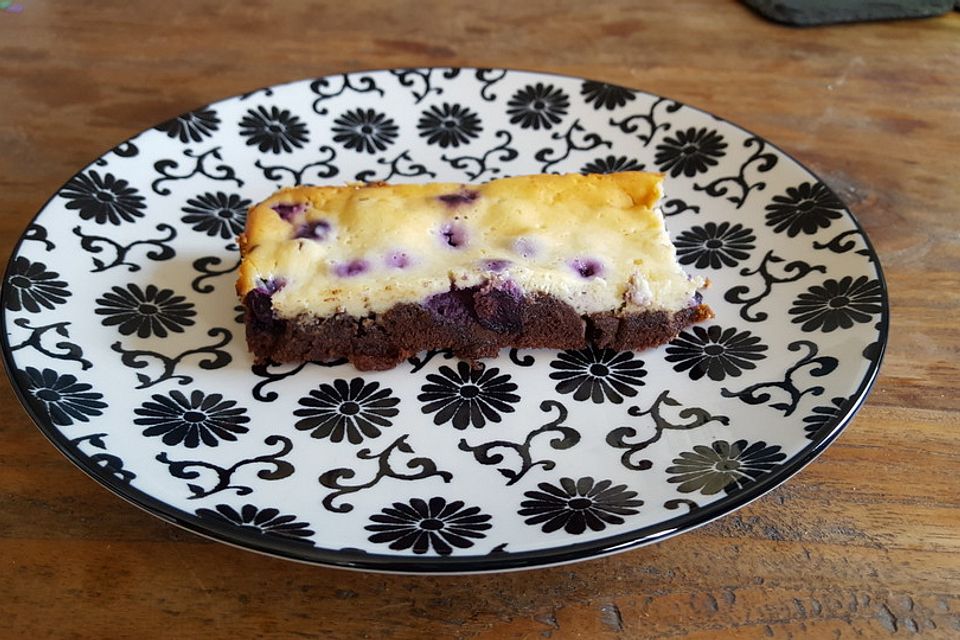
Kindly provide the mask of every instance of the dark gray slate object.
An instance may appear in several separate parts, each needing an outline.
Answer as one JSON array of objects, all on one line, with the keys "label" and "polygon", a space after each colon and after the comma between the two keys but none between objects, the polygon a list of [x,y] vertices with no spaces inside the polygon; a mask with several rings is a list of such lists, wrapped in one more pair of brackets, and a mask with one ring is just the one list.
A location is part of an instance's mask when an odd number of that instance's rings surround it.
[{"label": "dark gray slate object", "polygon": [[909,18],[920,18],[941,15],[960,5],[960,0],[743,0],[743,2],[765,17],[780,23],[798,26],[810,26],[836,23]]}]

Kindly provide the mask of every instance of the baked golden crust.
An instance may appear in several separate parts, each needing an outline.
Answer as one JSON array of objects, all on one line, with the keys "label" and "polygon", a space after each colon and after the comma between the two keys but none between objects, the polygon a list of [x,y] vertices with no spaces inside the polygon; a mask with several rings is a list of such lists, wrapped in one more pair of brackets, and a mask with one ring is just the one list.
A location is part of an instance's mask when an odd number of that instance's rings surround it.
[{"label": "baked golden crust", "polygon": [[508,280],[528,294],[541,293],[565,301],[580,313],[684,309],[704,281],[690,278],[679,267],[656,205],[661,196],[662,174],[624,172],[615,174],[522,176],[497,180],[481,185],[444,184],[356,184],[338,187],[294,187],[281,190],[250,210],[240,244],[243,257],[236,288],[241,297],[256,289],[270,289],[274,312],[287,319],[309,313],[320,316],[344,313],[357,317],[383,312],[397,304],[419,302],[454,287],[467,288],[492,280]]}]

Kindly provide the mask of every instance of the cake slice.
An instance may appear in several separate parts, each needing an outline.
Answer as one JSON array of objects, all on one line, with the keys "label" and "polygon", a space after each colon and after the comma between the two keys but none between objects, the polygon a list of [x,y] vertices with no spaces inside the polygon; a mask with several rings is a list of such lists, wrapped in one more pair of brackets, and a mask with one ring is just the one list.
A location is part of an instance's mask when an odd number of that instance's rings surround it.
[{"label": "cake slice", "polygon": [[662,175],[637,172],[595,175],[541,175],[506,178],[479,185],[445,184],[359,184],[340,187],[296,187],[283,189],[251,209],[240,242],[242,257],[237,288],[244,305],[248,346],[259,362],[325,361],[346,358],[361,370],[388,369],[423,349],[447,349],[466,360],[495,356],[501,348],[584,348],[642,349],[668,342],[689,324],[712,317],[699,292],[706,280],[683,273],[656,205],[662,195]]}]

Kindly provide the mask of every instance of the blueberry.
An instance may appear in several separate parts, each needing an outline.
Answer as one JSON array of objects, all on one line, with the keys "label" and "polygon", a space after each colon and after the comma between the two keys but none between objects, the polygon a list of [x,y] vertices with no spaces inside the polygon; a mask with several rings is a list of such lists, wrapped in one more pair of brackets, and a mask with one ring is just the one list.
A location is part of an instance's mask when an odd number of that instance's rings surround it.
[{"label": "blueberry", "polygon": [[582,277],[588,279],[601,276],[604,270],[602,263],[595,259],[589,258],[578,258],[570,261],[570,266]]},{"label": "blueberry", "polygon": [[473,296],[474,309],[478,322],[486,328],[499,333],[512,333],[519,332],[522,328],[522,307],[523,291],[516,283],[510,280],[495,282],[489,282],[480,288]]},{"label": "blueberry", "polygon": [[267,296],[271,296],[275,293],[283,289],[287,284],[285,279],[281,278],[275,278],[271,277],[266,279],[259,278],[255,290],[260,293]]},{"label": "blueberry", "polygon": [[296,215],[301,213],[306,210],[307,206],[303,203],[277,203],[270,206],[275,211],[285,220],[289,220]]},{"label": "blueberry", "polygon": [[512,261],[505,259],[492,259],[484,261],[482,265],[485,270],[491,271],[497,273],[501,272],[513,264]]},{"label": "blueberry", "polygon": [[385,262],[387,266],[402,269],[407,267],[411,264],[411,260],[407,253],[398,251],[390,254],[386,257]]},{"label": "blueberry", "polygon": [[366,272],[369,268],[369,264],[366,260],[360,259],[355,259],[347,262],[338,264],[334,267],[334,271],[337,276],[344,277],[352,277]]},{"label": "blueberry", "polygon": [[422,305],[443,320],[462,325],[474,319],[475,315],[473,311],[473,294],[477,287],[463,289],[454,289],[428,297]]},{"label": "blueberry", "polygon": [[447,223],[441,227],[440,234],[445,244],[451,247],[457,248],[466,244],[467,240],[466,230],[460,225],[453,223]]},{"label": "blueberry", "polygon": [[257,287],[249,292],[246,297],[246,303],[251,319],[251,326],[257,331],[278,334],[284,330],[285,323],[274,315],[271,297],[285,286],[286,280],[270,278],[265,280],[259,280]]},{"label": "blueberry", "polygon": [[455,207],[473,202],[480,196],[479,191],[463,189],[460,192],[441,195],[436,198],[450,207]]},{"label": "blueberry", "polygon": [[487,329],[500,333],[515,333],[522,330],[522,318],[521,307],[524,293],[517,284],[510,280],[493,282],[489,281],[481,286],[474,286],[461,289],[453,288],[449,291],[431,296],[424,301],[423,306],[445,322],[463,326],[475,321]]},{"label": "blueberry", "polygon": [[515,251],[523,258],[530,258],[536,255],[537,249],[533,241],[524,237],[516,239],[513,246]]},{"label": "blueberry", "polygon": [[272,304],[269,294],[264,293],[259,290],[252,290],[247,295],[246,302],[249,313],[252,320],[251,323],[252,327],[259,331],[263,331],[272,332],[275,328],[275,317],[273,313]]},{"label": "blueberry", "polygon": [[305,222],[298,227],[294,237],[319,241],[325,240],[329,234],[332,227],[328,221],[324,220]]}]

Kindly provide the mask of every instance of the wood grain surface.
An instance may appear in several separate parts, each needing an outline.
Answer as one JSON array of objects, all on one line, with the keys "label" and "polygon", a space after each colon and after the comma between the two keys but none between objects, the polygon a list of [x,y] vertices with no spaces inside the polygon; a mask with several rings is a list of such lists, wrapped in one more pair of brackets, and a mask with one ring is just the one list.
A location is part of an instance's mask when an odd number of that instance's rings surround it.
[{"label": "wood grain surface", "polygon": [[0,638],[86,638],[461,638],[959,638],[960,628],[960,295],[960,12],[929,20],[863,24],[801,30],[769,24],[736,2],[570,1],[377,2],[170,0],[164,2],[20,0],[21,12],[0,11],[0,242],[4,262],[31,216],[77,169],[125,138],[187,109],[259,86],[350,70],[429,65],[516,67],[580,75],[644,89],[708,109],[777,143],[821,175],[853,209],[874,241],[887,275],[892,305],[891,341],[880,379],[865,407],[836,444],[788,484],[748,507],[690,534],[610,558],[533,572],[467,577],[405,577],[353,573],[293,564],[209,542],[145,514],[99,487],[67,462],[32,425],[5,383],[0,395]]}]

